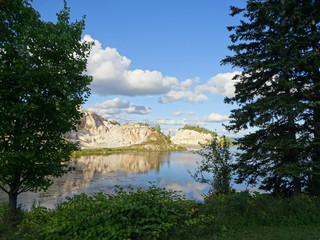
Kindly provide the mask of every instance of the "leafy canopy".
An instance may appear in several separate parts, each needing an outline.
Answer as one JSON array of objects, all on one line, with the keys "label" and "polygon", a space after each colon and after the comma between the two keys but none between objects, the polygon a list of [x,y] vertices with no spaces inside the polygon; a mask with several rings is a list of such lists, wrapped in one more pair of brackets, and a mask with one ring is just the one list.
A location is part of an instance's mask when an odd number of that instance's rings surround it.
[{"label": "leafy canopy", "polygon": [[65,5],[64,9],[58,14],[56,23],[42,21],[38,12],[37,13],[26,0],[5,0],[0,2],[0,110],[1,114],[0,123],[0,188],[9,194],[10,202],[15,206],[16,197],[20,192],[44,190],[52,183],[52,177],[60,176],[67,171],[65,163],[69,160],[70,153],[77,147],[64,140],[63,135],[74,128],[81,116],[76,107],[83,103],[90,93],[88,86],[92,79],[85,74],[87,60],[91,44],[81,40],[81,35],[84,28],[84,18],[80,21],[70,22],[70,9]]}]

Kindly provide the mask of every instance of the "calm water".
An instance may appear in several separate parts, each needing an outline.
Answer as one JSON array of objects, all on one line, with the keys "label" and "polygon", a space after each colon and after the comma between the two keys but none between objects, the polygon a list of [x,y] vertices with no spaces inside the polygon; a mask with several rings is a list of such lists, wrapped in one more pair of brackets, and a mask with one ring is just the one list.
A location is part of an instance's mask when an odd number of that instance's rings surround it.
[{"label": "calm water", "polygon": [[[188,199],[203,200],[203,194],[208,192],[210,186],[195,182],[188,171],[194,172],[197,166],[197,162],[201,160],[200,156],[191,152],[184,151],[184,152],[129,152],[107,155],[109,156],[83,156],[71,162],[71,165],[75,167],[75,171],[67,174],[60,178],[56,179],[53,185],[46,192],[36,193],[24,193],[20,195],[18,200],[24,207],[29,208],[33,204],[40,204],[47,207],[53,207],[56,203],[61,201],[67,196],[71,196],[75,194],[85,193],[90,195],[99,192],[113,193],[114,185],[126,186],[131,185],[135,188],[140,187],[145,188],[150,186],[150,180],[157,186],[179,191],[181,191]],[[0,199],[7,197],[2,193]]]}]

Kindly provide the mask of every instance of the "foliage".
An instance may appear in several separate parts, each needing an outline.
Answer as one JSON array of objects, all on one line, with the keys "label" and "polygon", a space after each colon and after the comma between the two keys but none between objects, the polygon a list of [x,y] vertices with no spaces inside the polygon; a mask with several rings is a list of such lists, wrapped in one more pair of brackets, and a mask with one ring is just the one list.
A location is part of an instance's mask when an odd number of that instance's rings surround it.
[{"label": "foliage", "polygon": [[52,181],[52,176],[57,177],[68,171],[65,163],[69,160],[71,151],[75,150],[76,146],[65,141],[62,135],[75,128],[82,114],[76,108],[88,98],[89,90],[88,85],[92,78],[84,74],[91,44],[81,41],[81,35],[84,28],[84,20],[74,22],[70,22],[69,10],[66,6],[57,16],[59,20],[55,23],[41,21],[39,13],[34,10],[27,0],[1,0],[0,17],[0,109],[1,113],[0,124],[0,188],[9,195],[10,211],[15,212],[17,204],[17,197],[20,192],[46,190]]},{"label": "foliage", "polygon": [[158,124],[156,124],[154,128],[154,129],[157,133],[161,133],[161,126]]},{"label": "foliage", "polygon": [[183,128],[180,129],[191,130],[201,133],[208,134],[212,134],[216,136],[217,135],[216,133],[209,130],[205,128],[198,126],[194,126],[186,124]]},{"label": "foliage", "polygon": [[20,223],[23,217],[24,213],[19,207],[17,210],[17,214],[13,216],[9,214],[8,204],[4,203],[5,202],[0,202],[0,239],[11,240],[17,240],[21,239],[20,237],[15,235],[15,233],[17,229],[17,227]]},{"label": "foliage", "polygon": [[146,151],[146,149],[140,148],[136,148],[127,147],[123,148],[101,148],[87,149],[83,149],[75,151],[72,153],[71,158],[76,158],[81,156],[100,155],[107,155],[115,153],[125,152],[140,151]]},{"label": "foliage", "polygon": [[255,0],[249,0],[244,10],[232,6],[231,15],[244,14],[240,24],[229,28],[232,33],[230,37],[233,43],[229,48],[235,55],[225,57],[222,63],[242,68],[243,72],[235,77],[235,96],[225,99],[226,103],[237,104],[240,108],[232,110],[230,123],[227,127],[228,130],[236,132],[252,128],[252,132],[240,138],[238,142],[242,152],[238,157],[237,172],[238,182],[248,181],[249,184],[261,183],[260,188],[272,192],[277,195],[291,196],[300,194],[303,190],[315,195],[320,194],[320,94],[319,73],[320,57],[319,53],[320,45],[320,1],[279,0],[271,1]]},{"label": "foliage", "polygon": [[68,198],[66,202],[61,203],[56,210],[51,211],[41,207],[36,208],[30,212],[26,214],[25,218],[19,228],[19,234],[25,239],[32,239],[51,240],[63,238],[73,240],[79,239],[83,240],[88,239],[122,239],[166,239],[171,231],[180,223],[190,218],[192,214],[192,208],[195,204],[191,201],[186,200],[175,192],[162,189],[151,185],[146,191],[139,189],[135,191],[130,187],[127,191],[117,186],[116,194],[110,195],[99,193],[91,197],[83,194]]},{"label": "foliage", "polygon": [[[231,183],[232,164],[231,163],[232,159],[232,155],[230,152],[230,143],[224,135],[221,140],[217,136],[213,136],[213,140],[206,144],[200,144],[202,149],[194,152],[202,156],[202,160],[198,165],[196,172],[191,176],[197,181],[203,183],[209,183],[212,187],[211,191],[212,191],[218,194],[222,193],[226,194],[232,192]],[[207,177],[206,174],[212,175],[211,177]]]},{"label": "foliage", "polygon": [[143,239],[192,240],[206,240],[210,239],[225,240],[266,239],[264,240],[279,239],[286,240],[299,239],[310,240],[318,238],[320,229],[320,198],[301,195],[295,198],[277,198],[271,195],[254,192],[236,192],[229,194],[208,194],[203,203],[185,200],[180,196],[173,192],[152,186],[144,191],[140,190],[136,191],[118,188],[115,195],[105,195],[100,193],[90,197],[84,194],[72,197],[52,211],[42,207],[37,207],[26,213],[22,213],[22,222],[16,220],[13,224],[8,219],[5,205],[0,206],[0,238],[9,240],[24,239],[44,240],[49,239]]}]

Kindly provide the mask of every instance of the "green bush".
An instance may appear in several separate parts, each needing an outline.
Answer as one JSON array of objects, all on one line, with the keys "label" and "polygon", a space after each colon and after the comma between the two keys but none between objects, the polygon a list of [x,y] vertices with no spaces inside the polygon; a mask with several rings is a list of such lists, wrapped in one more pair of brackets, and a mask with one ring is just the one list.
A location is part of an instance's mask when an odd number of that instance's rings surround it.
[{"label": "green bush", "polygon": [[176,226],[187,221],[193,213],[194,202],[186,200],[175,192],[152,186],[145,190],[137,189],[136,191],[131,188],[127,190],[117,187],[116,194],[112,195],[108,195],[101,193],[90,196],[83,194],[69,198],[58,206],[55,210],[48,210],[42,207],[36,208],[26,214],[25,218],[19,228],[18,234],[24,239],[43,240],[55,240],[62,239],[66,240],[87,239],[103,240],[112,239],[133,239],[166,239]]}]

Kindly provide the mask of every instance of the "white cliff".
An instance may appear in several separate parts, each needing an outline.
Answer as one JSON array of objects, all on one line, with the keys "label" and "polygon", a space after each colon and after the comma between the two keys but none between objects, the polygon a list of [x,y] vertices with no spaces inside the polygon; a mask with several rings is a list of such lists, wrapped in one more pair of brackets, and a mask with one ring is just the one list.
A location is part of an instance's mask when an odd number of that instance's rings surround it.
[{"label": "white cliff", "polygon": [[212,134],[208,133],[205,133],[194,130],[186,129],[179,129],[175,135],[170,138],[171,142],[177,145],[183,146],[189,149],[200,148],[200,144],[204,144],[208,142],[213,140],[213,138]]},{"label": "white cliff", "polygon": [[168,149],[173,149],[178,147],[171,143],[163,134],[156,132],[153,128],[146,124],[142,123],[129,123],[122,125],[113,120],[104,119],[104,118],[91,111],[80,109],[83,114],[80,125],[78,125],[76,131],[69,132],[65,135],[66,139],[72,142],[78,142],[81,148],[111,148],[132,147],[132,146],[155,150]]}]

